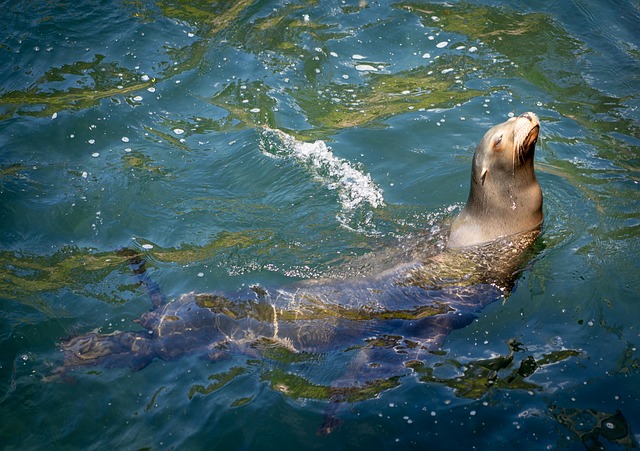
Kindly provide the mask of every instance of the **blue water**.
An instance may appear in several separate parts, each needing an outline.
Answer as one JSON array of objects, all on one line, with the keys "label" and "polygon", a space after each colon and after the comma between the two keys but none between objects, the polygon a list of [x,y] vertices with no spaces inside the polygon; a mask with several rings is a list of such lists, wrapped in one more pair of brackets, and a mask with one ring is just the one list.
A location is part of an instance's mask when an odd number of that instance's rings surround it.
[{"label": "blue water", "polygon": [[[396,448],[565,449],[638,447],[640,436],[640,332],[638,328],[640,277],[640,78],[640,8],[637,2],[363,2],[348,1],[120,2],[94,0],[71,3],[8,1],[0,2],[0,296],[0,446],[5,449],[203,449],[391,449]],[[277,374],[299,375],[298,383],[329,386],[356,353],[331,353],[300,364],[233,354],[216,362],[189,355],[171,362],[157,361],[137,372],[126,368],[84,368],[59,381],[49,377],[62,362],[59,341],[97,329],[103,333],[140,328],[131,322],[150,309],[151,302],[113,251],[126,246],[146,253],[148,273],[170,300],[187,292],[233,291],[256,283],[272,287],[321,276],[357,257],[428,229],[434,233],[467,199],[471,155],[487,128],[526,111],[536,112],[542,123],[535,161],[544,195],[545,225],[534,256],[507,300],[490,304],[472,324],[449,334],[442,348],[422,362],[434,375],[406,370],[397,386],[353,402],[335,403],[281,386]],[[491,374],[477,365],[480,360],[507,355],[512,337],[520,343],[512,363]],[[328,435],[316,435],[328,411],[342,422]],[[525,370],[532,359],[539,363],[530,373]]]}]

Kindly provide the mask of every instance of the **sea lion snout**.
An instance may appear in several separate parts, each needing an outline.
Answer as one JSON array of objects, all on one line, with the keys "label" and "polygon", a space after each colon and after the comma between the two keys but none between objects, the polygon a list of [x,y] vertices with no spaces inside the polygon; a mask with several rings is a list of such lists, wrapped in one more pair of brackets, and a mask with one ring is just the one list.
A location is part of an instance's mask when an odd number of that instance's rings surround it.
[{"label": "sea lion snout", "polygon": [[533,153],[538,136],[540,125],[538,116],[534,113],[530,112],[526,112],[516,118],[513,129],[514,136],[513,139],[513,150],[519,158],[523,158],[523,153]]},{"label": "sea lion snout", "polygon": [[531,122],[535,122],[539,124],[539,120],[536,114],[531,112],[526,112],[522,114],[519,117],[528,119]]}]

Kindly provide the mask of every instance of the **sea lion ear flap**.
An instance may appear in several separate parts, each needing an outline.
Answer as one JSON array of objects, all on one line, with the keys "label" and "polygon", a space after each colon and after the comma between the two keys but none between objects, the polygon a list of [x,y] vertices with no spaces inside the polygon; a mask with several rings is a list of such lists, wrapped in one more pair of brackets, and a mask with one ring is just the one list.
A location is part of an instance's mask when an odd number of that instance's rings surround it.
[{"label": "sea lion ear flap", "polygon": [[481,178],[481,184],[484,185],[484,183],[486,176],[488,172],[488,168],[487,167],[483,167],[481,174],[480,180]]}]

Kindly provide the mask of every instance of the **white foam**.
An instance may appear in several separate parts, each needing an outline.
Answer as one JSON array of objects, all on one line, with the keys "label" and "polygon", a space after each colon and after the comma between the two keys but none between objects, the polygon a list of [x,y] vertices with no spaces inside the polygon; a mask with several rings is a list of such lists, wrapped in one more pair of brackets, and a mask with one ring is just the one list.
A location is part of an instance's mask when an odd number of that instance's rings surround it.
[{"label": "white foam", "polygon": [[385,205],[381,189],[373,182],[370,175],[362,172],[351,165],[349,161],[335,156],[330,148],[321,140],[310,143],[303,142],[277,129],[263,128],[264,137],[275,136],[283,144],[275,148],[267,142],[261,142],[261,151],[270,156],[280,158],[290,158],[304,164],[323,185],[330,189],[337,189],[343,213],[349,213],[361,206],[367,204],[374,208]]},{"label": "white foam", "polygon": [[366,64],[360,64],[355,66],[356,70],[361,71],[374,71],[372,72],[378,71],[378,69],[370,65]]}]

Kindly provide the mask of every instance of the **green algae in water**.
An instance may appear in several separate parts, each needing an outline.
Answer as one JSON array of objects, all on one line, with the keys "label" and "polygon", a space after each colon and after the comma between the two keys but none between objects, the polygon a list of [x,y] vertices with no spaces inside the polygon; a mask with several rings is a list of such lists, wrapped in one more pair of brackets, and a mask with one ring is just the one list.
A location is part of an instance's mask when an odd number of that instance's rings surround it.
[{"label": "green algae in water", "polygon": [[265,373],[261,376],[261,380],[268,381],[271,388],[282,393],[288,397],[295,399],[311,399],[324,400],[336,402],[347,402],[352,403],[374,398],[378,396],[384,391],[397,387],[400,383],[401,376],[394,376],[387,379],[379,379],[367,381],[362,384],[345,387],[337,387],[315,384],[300,376],[283,371],[284,370],[276,369]]},{"label": "green algae in water", "polygon": [[[638,125],[616,112],[625,110],[623,99],[615,98],[589,86],[578,67],[579,60],[587,51],[584,44],[570,35],[563,26],[546,13],[524,13],[508,8],[462,2],[449,5],[405,2],[397,6],[419,15],[425,23],[431,24],[434,15],[439,18],[437,25],[446,31],[466,36],[469,42],[482,42],[484,46],[498,52],[514,64],[482,65],[488,76],[507,76],[525,79],[541,90],[547,96],[551,96],[550,105],[563,115],[574,118],[586,128],[603,132],[621,131],[632,136],[639,133]],[[601,114],[615,114],[616,121],[600,120]]]},{"label": "green algae in water", "polygon": [[259,351],[261,356],[265,359],[272,360],[284,364],[290,364],[304,362],[318,359],[318,355],[313,353],[305,352],[299,352],[294,350],[290,347],[284,345],[281,341],[268,338],[269,337],[260,337],[251,344],[251,347]]},{"label": "green algae in water", "polygon": [[157,397],[161,392],[167,388],[166,386],[161,386],[155,391],[145,409],[146,412],[150,411],[153,407],[157,407],[155,403]]},{"label": "green algae in water", "polygon": [[252,397],[243,397],[241,398],[236,399],[231,403],[230,407],[235,408],[244,406],[250,403],[254,398]]},{"label": "green algae in water", "polygon": [[243,367],[232,367],[231,369],[225,372],[213,374],[207,378],[215,382],[207,385],[195,384],[189,389],[188,398],[191,399],[198,393],[206,396],[221,388],[232,381],[237,377],[247,373],[247,368]]},{"label": "green algae in water", "polygon": [[509,354],[489,359],[481,359],[472,361],[464,364],[450,359],[444,363],[462,372],[462,374],[449,378],[442,378],[435,375],[437,367],[430,367],[419,361],[409,361],[404,364],[414,371],[422,382],[434,383],[446,386],[454,390],[456,396],[463,398],[478,399],[484,396],[491,390],[507,389],[512,390],[542,390],[541,386],[525,380],[537,371],[548,365],[559,363],[572,357],[578,357],[581,353],[575,350],[554,351],[544,354],[536,360],[534,356],[530,355],[522,359],[518,367],[512,370],[510,374],[500,377],[501,373],[513,367],[515,352],[524,352],[521,344],[512,339],[507,344],[510,350]]}]

